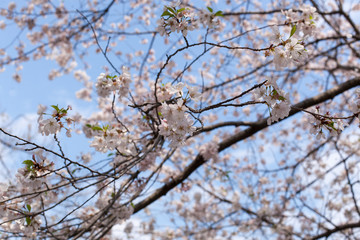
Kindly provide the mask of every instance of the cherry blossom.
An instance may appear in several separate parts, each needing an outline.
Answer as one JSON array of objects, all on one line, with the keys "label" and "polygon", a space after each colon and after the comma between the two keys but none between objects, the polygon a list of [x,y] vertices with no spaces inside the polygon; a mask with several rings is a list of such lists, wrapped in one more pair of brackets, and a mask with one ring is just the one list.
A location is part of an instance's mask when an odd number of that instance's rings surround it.
[{"label": "cherry blossom", "polygon": [[44,136],[44,133],[47,137],[50,134],[54,134],[60,131],[60,125],[55,119],[51,118],[50,119],[46,119],[39,122],[39,130]]},{"label": "cherry blossom", "polygon": [[[7,43],[0,47],[0,67],[20,89],[29,81],[28,63],[41,64],[45,61],[52,67],[40,69],[51,81],[49,90],[61,93],[63,89],[78,89],[62,98],[50,96],[32,108],[35,114],[26,114],[35,97],[29,88],[21,99],[29,99],[29,106],[19,114],[28,120],[13,118],[12,113],[23,107],[16,102],[4,103],[9,112],[0,113],[0,162],[1,166],[0,197],[0,239],[116,239],[119,227],[128,239],[246,239],[250,238],[299,239],[355,239],[359,234],[360,210],[358,188],[359,158],[360,154],[359,131],[360,94],[358,89],[360,84],[359,45],[359,28],[355,18],[358,6],[347,1],[321,2],[251,1],[250,6],[236,1],[151,1],[147,0],[113,1],[50,2],[45,0],[32,0],[25,3],[7,3],[0,8],[0,28]],[[5,91],[4,98],[15,99]]]},{"label": "cherry blossom", "polygon": [[302,54],[302,53],[304,50],[304,46],[300,44],[299,44],[297,39],[293,37],[293,38],[290,39],[290,43],[289,41],[285,46],[286,51],[289,56],[292,60],[297,61]]}]

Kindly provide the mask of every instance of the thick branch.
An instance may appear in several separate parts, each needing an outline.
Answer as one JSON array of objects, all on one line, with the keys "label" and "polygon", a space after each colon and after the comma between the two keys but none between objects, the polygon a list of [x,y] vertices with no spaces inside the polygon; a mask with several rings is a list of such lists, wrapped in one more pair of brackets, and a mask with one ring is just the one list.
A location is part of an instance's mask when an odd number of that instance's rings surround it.
[{"label": "thick branch", "polygon": [[[135,205],[134,213],[138,212],[144,208],[148,206],[160,198],[165,195],[172,189],[182,182],[201,166],[206,162],[201,155],[197,155],[194,161],[190,165],[186,167],[182,173],[174,177],[168,182],[164,185],[156,190],[155,192],[145,199]],[[360,78],[354,78],[335,87],[314,97],[305,100],[293,106],[294,107],[290,112],[288,118],[293,115],[294,115],[300,111],[299,109],[305,109],[310,107],[321,103],[333,98],[338,95],[356,86],[360,86]],[[252,126],[226,139],[219,144],[219,152],[220,152],[228,148],[234,144],[247,138],[253,135],[264,128],[268,127],[267,122],[267,118],[263,118],[265,119],[260,120],[257,125]],[[286,119],[281,120],[282,121]]]},{"label": "thick branch", "polygon": [[338,226],[323,233],[312,238],[310,239],[313,240],[318,240],[316,239],[326,238],[330,236],[331,234],[348,229],[359,228],[360,228],[360,222],[355,222],[357,223],[352,223],[341,225]]}]

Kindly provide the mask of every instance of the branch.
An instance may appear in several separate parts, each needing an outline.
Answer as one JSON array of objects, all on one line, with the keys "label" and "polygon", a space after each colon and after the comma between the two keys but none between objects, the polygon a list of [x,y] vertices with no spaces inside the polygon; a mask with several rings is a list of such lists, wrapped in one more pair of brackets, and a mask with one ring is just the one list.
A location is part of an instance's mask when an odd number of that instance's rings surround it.
[{"label": "branch", "polygon": [[[148,206],[157,200],[161,197],[167,194],[168,192],[186,179],[196,170],[206,162],[206,160],[199,153],[196,157],[192,163],[185,168],[183,172],[176,176],[159,188],[152,194],[145,199],[136,204],[134,208],[134,213],[136,213]],[[299,103],[294,105],[294,108],[290,112],[288,117],[281,120],[279,122],[284,120],[301,111],[298,109],[305,109],[318,104],[334,98],[336,96],[356,86],[360,86],[360,77],[358,77],[338,85],[333,88],[314,97],[305,100]],[[247,138],[253,135],[259,131],[263,129],[268,127],[267,122],[267,118],[264,118],[256,124],[226,139],[219,144],[219,152],[220,152],[228,148],[234,144]]]},{"label": "branch", "polygon": [[326,238],[330,236],[331,234],[348,229],[356,228],[360,228],[360,222],[356,222],[358,223],[352,223],[341,225],[338,226],[333,229],[331,229],[323,233],[312,238],[310,239],[313,240],[318,240],[316,239]]}]

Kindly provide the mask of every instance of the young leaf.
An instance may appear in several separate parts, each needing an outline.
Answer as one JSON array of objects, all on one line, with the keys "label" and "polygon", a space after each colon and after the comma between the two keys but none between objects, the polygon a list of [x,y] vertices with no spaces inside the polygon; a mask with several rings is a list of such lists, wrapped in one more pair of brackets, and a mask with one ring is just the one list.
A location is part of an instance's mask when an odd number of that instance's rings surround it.
[{"label": "young leaf", "polygon": [[182,9],[178,9],[177,12],[177,13],[181,12],[185,10],[185,8],[180,8]]},{"label": "young leaf", "polygon": [[337,131],[337,130],[334,125],[335,123],[333,121],[327,124],[327,125],[334,130]]},{"label": "young leaf", "polygon": [[278,100],[285,101],[287,99],[282,96],[278,96]]},{"label": "young leaf", "polygon": [[167,8],[168,10],[174,14],[176,14],[176,9],[168,7]]},{"label": "young leaf", "polygon": [[31,223],[31,221],[30,217],[26,217],[26,222],[29,227]]},{"label": "young leaf", "polygon": [[103,129],[101,127],[97,126],[91,126],[91,129],[97,131],[102,131]]},{"label": "young leaf", "polygon": [[164,11],[162,15],[161,16],[161,17],[168,16],[172,16],[174,15],[168,12],[169,11]]},{"label": "young leaf", "polygon": [[224,17],[224,14],[223,16],[222,11],[218,11],[215,13],[215,17],[216,16]]},{"label": "young leaf", "polygon": [[53,107],[58,113],[60,111],[59,107],[56,105],[51,105],[52,109]]},{"label": "young leaf", "polygon": [[26,207],[29,212],[31,212],[31,207],[28,203],[26,206]]},{"label": "young leaf", "polygon": [[26,166],[30,167],[34,165],[34,162],[31,160],[26,160],[22,162],[24,163],[22,164],[28,165]]},{"label": "young leaf", "polygon": [[293,36],[296,31],[297,27],[296,25],[293,25],[291,31],[289,38]]},{"label": "young leaf", "polygon": [[211,7],[207,7],[208,10],[212,13],[213,13],[213,9]]}]

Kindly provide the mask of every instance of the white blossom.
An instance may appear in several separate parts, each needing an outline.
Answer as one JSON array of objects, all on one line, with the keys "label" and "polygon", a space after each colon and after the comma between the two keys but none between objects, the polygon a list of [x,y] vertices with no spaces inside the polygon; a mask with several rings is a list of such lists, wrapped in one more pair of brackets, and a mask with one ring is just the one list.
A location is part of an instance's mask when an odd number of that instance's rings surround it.
[{"label": "white blossom", "polygon": [[48,118],[50,119],[46,119],[39,122],[39,132],[43,135],[49,136],[47,135],[51,134],[54,134],[60,131],[60,124],[53,118]]}]

